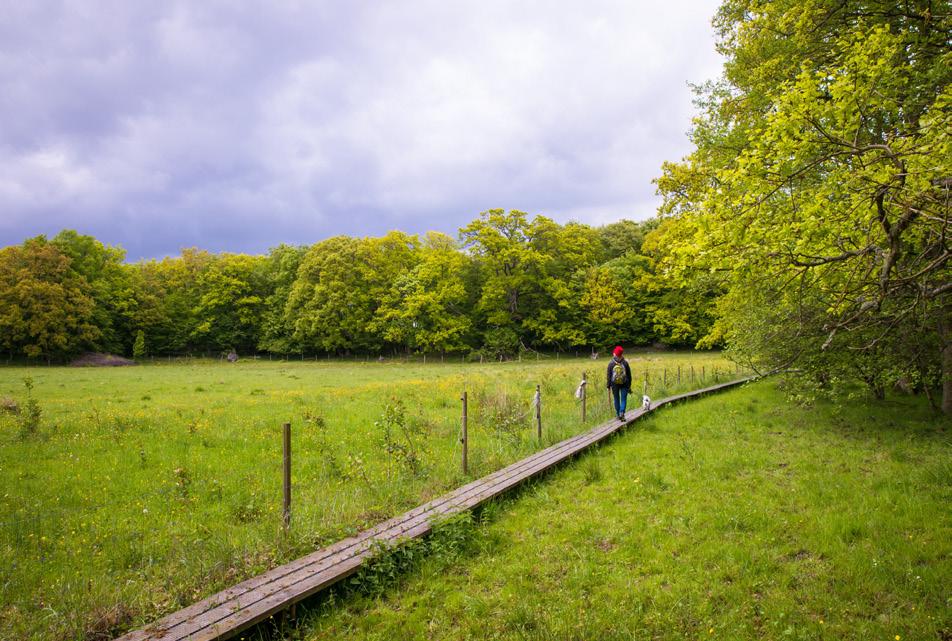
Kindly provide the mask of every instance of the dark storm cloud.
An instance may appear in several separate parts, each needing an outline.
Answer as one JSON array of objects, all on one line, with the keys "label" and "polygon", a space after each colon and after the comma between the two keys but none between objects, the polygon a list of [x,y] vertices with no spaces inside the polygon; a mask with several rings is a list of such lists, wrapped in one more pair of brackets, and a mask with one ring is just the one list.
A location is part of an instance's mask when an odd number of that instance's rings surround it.
[{"label": "dark storm cloud", "polygon": [[647,217],[657,204],[652,183],[662,160],[679,158],[686,150],[692,105],[686,83],[713,77],[718,68],[708,21],[715,3],[544,2],[412,3],[263,2],[259,3],[85,3],[8,2],[0,29],[0,246],[68,227],[126,247],[131,258],[174,254],[183,246],[258,253],[280,242],[309,243],[334,234],[379,234],[393,227],[416,233],[435,228],[451,233],[489,207],[506,207],[598,224],[622,217]]}]

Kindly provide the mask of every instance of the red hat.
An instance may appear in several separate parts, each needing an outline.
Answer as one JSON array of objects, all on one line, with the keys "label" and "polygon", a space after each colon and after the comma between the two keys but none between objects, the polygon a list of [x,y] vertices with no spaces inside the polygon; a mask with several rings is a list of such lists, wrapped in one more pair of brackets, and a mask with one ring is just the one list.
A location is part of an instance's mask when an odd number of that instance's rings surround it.
[{"label": "red hat", "polygon": [[616,356],[621,356],[624,350],[621,346],[616,346],[613,351],[613,355]]}]

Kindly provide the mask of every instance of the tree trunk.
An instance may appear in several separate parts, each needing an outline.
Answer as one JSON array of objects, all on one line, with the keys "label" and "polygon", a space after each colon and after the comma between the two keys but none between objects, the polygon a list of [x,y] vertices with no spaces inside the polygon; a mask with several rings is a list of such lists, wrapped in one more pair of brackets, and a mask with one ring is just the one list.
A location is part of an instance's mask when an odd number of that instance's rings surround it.
[{"label": "tree trunk", "polygon": [[945,312],[940,314],[939,325],[939,333],[941,349],[942,400],[941,405],[942,412],[948,416],[952,416],[952,318],[950,313]]}]

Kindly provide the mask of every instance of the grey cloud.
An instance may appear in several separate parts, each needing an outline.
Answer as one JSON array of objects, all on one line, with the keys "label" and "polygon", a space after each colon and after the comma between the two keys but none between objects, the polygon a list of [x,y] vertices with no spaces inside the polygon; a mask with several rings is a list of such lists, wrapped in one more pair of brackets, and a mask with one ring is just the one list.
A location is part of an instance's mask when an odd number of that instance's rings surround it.
[{"label": "grey cloud", "polygon": [[192,244],[214,250],[260,252],[280,242],[309,243],[337,233],[376,234],[394,227],[414,232],[436,229],[452,233],[487,207],[507,207],[600,224],[614,218],[650,215],[656,202],[651,182],[662,162],[685,154],[692,110],[686,81],[701,81],[718,73],[709,24],[714,1],[669,6],[649,3],[498,2],[469,3],[419,2],[397,3],[126,3],[15,3],[0,30],[0,165],[0,246],[69,226],[127,248],[131,258],[166,255]]}]

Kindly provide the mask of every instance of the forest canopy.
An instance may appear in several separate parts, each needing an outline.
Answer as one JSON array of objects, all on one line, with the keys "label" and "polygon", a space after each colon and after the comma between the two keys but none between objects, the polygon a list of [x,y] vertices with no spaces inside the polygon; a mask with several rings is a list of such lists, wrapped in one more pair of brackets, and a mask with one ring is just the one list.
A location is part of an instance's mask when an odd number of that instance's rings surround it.
[{"label": "forest canopy", "polygon": [[653,282],[654,258],[640,250],[643,238],[657,223],[623,221],[597,228],[575,223],[560,225],[542,215],[532,218],[520,211],[489,210],[461,230],[458,239],[433,231],[422,237],[394,231],[380,237],[333,237],[309,246],[281,245],[260,256],[185,249],[178,257],[127,263],[122,250],[67,229],[50,239],[40,236],[0,251],[0,346],[10,355],[61,361],[83,351],[105,351],[128,355],[241,352],[368,354],[435,352],[479,352],[491,357],[515,356],[520,350],[602,348],[618,343],[693,346],[712,328],[714,290],[683,298]]}]

